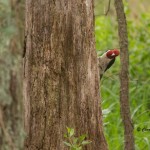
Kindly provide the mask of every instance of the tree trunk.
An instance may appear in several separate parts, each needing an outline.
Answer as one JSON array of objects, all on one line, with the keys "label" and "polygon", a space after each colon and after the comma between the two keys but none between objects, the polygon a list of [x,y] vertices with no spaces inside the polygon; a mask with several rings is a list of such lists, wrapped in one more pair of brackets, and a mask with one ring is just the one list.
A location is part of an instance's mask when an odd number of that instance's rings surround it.
[{"label": "tree trunk", "polygon": [[102,126],[102,114],[100,106],[99,83],[97,60],[97,55],[95,49],[94,33],[93,2],[89,0],[81,2],[80,0],[74,0],[70,1],[64,0],[49,1],[37,0],[26,0],[26,29],[25,33],[26,41],[24,63],[25,68],[24,71],[24,92],[25,114],[25,127],[27,134],[27,138],[25,144],[25,149],[34,150],[62,150],[66,149],[63,143],[64,138],[63,137],[67,126],[75,129],[77,136],[87,133],[88,139],[93,142],[84,149],[91,150],[107,150],[107,145],[104,136]]},{"label": "tree trunk", "polygon": [[115,0],[115,6],[117,15],[118,23],[118,30],[120,42],[120,55],[121,69],[120,78],[121,86],[120,95],[121,113],[124,126],[125,144],[125,150],[134,150],[134,139],[133,130],[133,126],[130,114],[129,97],[129,72],[128,70],[129,66],[129,62],[128,45],[128,41],[127,30],[126,19],[122,0]]},{"label": "tree trunk", "polygon": [[[20,8],[20,2],[16,3],[12,1],[11,6],[8,0],[4,2],[6,3],[1,2],[1,8],[3,8],[1,12],[1,18],[0,28],[1,32],[0,47],[0,150],[21,150],[23,147],[24,134],[23,127],[23,116],[22,109],[23,111],[22,94],[22,87],[21,62],[21,55],[22,53],[21,44],[19,40],[19,35],[20,31],[17,25],[18,25],[17,21],[19,20],[20,22],[18,15],[17,15],[16,14],[16,9],[18,10]],[[15,7],[11,7],[14,3]]]}]

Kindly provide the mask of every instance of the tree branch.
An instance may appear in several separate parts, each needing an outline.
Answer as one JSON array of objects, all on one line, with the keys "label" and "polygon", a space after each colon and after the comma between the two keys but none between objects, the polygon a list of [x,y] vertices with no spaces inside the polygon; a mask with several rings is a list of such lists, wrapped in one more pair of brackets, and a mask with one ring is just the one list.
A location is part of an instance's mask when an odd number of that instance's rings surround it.
[{"label": "tree branch", "polygon": [[109,0],[107,10],[105,13],[106,17],[110,9],[111,0]]}]

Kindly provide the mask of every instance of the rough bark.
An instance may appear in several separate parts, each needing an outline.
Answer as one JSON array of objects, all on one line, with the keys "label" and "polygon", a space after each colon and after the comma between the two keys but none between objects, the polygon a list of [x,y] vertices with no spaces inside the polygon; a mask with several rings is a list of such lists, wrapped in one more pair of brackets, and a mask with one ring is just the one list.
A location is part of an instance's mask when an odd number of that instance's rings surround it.
[{"label": "rough bark", "polygon": [[91,150],[107,150],[107,145],[104,136],[102,126],[102,114],[100,106],[99,83],[97,60],[97,55],[95,49],[94,33],[93,2],[92,0],[82,0],[84,1],[76,0],[57,0],[53,1],[45,0],[26,0],[26,28],[25,33],[26,41],[24,63],[25,68],[24,71],[24,93],[25,115],[25,127],[27,134],[27,138],[25,144],[25,149],[32,150],[62,150],[66,149],[63,143],[63,136],[66,131],[66,126],[74,128],[78,136],[85,133],[88,135],[88,139],[93,142],[84,149]]},{"label": "rough bark", "polygon": [[[20,32],[17,25],[18,25],[17,20],[19,20],[19,18],[16,14],[19,12],[15,10],[20,7],[20,3],[16,3],[12,1],[11,5],[9,5],[10,0],[1,3],[1,8],[3,8],[1,14],[1,22],[0,26],[1,34],[2,39],[0,39],[0,150],[21,150],[23,147],[24,134],[23,127],[23,115],[22,111],[23,107],[22,94],[22,88],[21,61],[21,56],[22,50],[20,45],[19,34]],[[9,30],[10,28],[15,30],[15,32],[12,32]],[[11,7],[14,3],[15,7]]]},{"label": "rough bark", "polygon": [[133,130],[133,126],[130,113],[129,98],[129,76],[128,78],[129,72],[128,70],[129,66],[129,62],[128,45],[127,27],[125,12],[124,14],[124,8],[122,0],[115,0],[115,6],[117,15],[118,23],[118,29],[120,44],[120,58],[121,64],[120,81],[121,85],[120,90],[121,88],[120,95],[121,113],[124,126],[125,144],[125,150],[134,150],[134,139]]}]

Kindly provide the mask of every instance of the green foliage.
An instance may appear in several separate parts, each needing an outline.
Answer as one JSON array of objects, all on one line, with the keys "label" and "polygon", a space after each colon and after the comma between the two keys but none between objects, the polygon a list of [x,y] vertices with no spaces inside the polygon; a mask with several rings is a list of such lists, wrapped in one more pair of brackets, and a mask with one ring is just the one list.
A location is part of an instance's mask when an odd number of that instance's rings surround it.
[{"label": "green foliage", "polygon": [[96,47],[99,51],[100,49],[106,51],[104,50],[110,49],[115,45],[117,45],[118,48],[117,37],[117,33],[115,28],[117,27],[111,25],[115,22],[109,17],[100,16],[102,17],[98,17],[95,21],[95,31],[96,43]]},{"label": "green foliage", "polygon": [[[150,51],[150,14],[146,13],[140,14],[138,20],[130,17],[130,11],[127,4],[125,4],[125,10],[127,17],[128,28],[129,48],[129,52],[130,64],[129,68],[130,88],[129,90],[130,94],[130,104],[131,114],[135,129],[134,130],[135,140],[135,144],[136,150],[146,149],[150,149],[150,131],[143,131],[143,129],[150,129],[150,123],[149,119],[150,113],[150,85],[149,87],[150,81],[150,61],[149,57]],[[111,69],[107,71],[102,80],[101,83],[102,107],[103,111],[104,123],[105,135],[107,139],[109,146],[109,150],[114,150],[114,146],[116,150],[123,150],[124,140],[123,135],[124,131],[120,114],[119,92],[120,90],[119,77],[120,65],[120,61],[118,57],[116,61]],[[116,34],[117,32],[117,26],[116,21],[112,15],[111,18],[103,16],[101,16],[95,19],[96,48],[101,50],[102,54],[106,49],[110,49],[118,47],[118,39]],[[140,127],[140,131],[136,130]]]},{"label": "green foliage", "polygon": [[67,127],[67,134],[64,134],[64,136],[67,140],[68,141],[64,141],[64,143],[68,148],[69,146],[70,150],[82,150],[82,148],[83,146],[91,143],[92,142],[88,140],[84,140],[86,139],[86,135],[82,135],[78,137],[73,136],[75,135],[75,132],[73,128],[71,128]]}]

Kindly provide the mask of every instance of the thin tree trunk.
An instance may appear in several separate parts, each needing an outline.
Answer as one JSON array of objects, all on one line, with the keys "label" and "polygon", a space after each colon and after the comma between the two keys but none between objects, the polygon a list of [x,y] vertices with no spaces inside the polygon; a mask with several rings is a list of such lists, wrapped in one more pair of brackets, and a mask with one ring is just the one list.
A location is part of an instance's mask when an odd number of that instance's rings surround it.
[{"label": "thin tree trunk", "polygon": [[124,11],[124,8],[122,0],[115,0],[115,6],[117,15],[118,23],[118,29],[120,44],[120,50],[121,68],[120,78],[121,86],[120,97],[121,109],[121,113],[124,126],[125,144],[125,150],[134,150],[134,140],[133,129],[133,125],[131,120],[129,102],[129,76],[128,78],[129,72],[128,70],[129,66],[129,60],[128,47],[128,43],[127,28],[126,19]]},{"label": "thin tree trunk", "polygon": [[84,148],[87,150],[107,150],[107,145],[104,136],[102,126],[102,114],[100,106],[99,83],[97,60],[97,55],[95,49],[94,32],[93,1],[67,0],[46,1],[40,0],[26,0],[26,29],[25,33],[26,41],[24,63],[25,68],[24,77],[24,92],[25,114],[25,127],[27,134],[27,138],[25,144],[25,149],[32,150],[62,150],[66,149],[63,143],[64,138],[63,137],[67,126],[75,129],[77,136],[87,133],[88,139],[93,142]]},{"label": "thin tree trunk", "polygon": [[[19,12],[15,10],[19,8],[20,3],[16,3],[11,1],[12,2],[11,4],[9,0],[4,3],[2,1],[1,6],[3,9],[1,13],[1,22],[0,27],[2,32],[1,35],[2,39],[0,39],[0,150],[19,150],[23,149],[24,136],[23,125],[23,114],[22,91],[22,87],[21,62],[21,52],[22,54],[21,44],[19,40],[19,34],[20,32],[17,25],[18,25],[17,20],[19,20],[19,18],[16,14]],[[14,3],[15,7],[11,7]],[[14,32],[10,31],[14,28]]]}]

